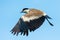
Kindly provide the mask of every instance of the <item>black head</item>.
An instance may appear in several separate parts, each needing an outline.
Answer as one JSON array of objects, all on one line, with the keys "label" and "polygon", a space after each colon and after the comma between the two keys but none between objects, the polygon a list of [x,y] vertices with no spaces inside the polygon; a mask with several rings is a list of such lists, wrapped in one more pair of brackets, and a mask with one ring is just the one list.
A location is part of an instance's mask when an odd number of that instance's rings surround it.
[{"label": "black head", "polygon": [[24,8],[23,11],[26,10],[30,9],[28,8]]},{"label": "black head", "polygon": [[27,11],[25,11],[30,9],[28,8],[23,8],[22,12],[20,13],[27,13]]}]

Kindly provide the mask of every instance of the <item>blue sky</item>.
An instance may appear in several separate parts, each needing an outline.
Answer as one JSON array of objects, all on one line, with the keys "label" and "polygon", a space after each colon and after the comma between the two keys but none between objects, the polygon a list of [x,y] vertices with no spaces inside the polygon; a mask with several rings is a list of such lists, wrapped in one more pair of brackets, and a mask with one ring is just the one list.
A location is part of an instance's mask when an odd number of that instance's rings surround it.
[{"label": "blue sky", "polygon": [[[59,26],[60,22],[60,0],[0,0],[0,40],[60,40],[60,24]],[[49,20],[55,25],[53,27],[49,25],[47,21],[45,21],[43,25],[35,31],[30,33],[29,32],[29,36],[23,36],[19,34],[18,36],[11,34],[10,30],[12,29],[19,19],[23,14],[19,12],[24,8],[34,8],[45,11],[51,18],[52,16],[52,20]]]}]

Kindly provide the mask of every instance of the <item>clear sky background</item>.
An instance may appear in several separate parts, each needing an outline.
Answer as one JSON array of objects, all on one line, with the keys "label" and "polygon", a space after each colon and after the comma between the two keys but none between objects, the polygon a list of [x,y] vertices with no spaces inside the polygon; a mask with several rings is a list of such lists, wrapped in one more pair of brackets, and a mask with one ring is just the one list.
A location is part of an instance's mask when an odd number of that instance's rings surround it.
[{"label": "clear sky background", "polygon": [[[59,26],[60,22],[60,0],[0,0],[0,40],[60,40],[60,24]],[[35,31],[30,33],[29,32],[29,36],[24,36],[19,34],[18,36],[11,34],[10,30],[12,29],[19,19],[23,14],[19,12],[24,8],[34,8],[45,11],[51,18],[52,16],[52,20],[49,20],[55,25],[53,27],[49,25],[47,21],[44,22],[42,26]]]}]

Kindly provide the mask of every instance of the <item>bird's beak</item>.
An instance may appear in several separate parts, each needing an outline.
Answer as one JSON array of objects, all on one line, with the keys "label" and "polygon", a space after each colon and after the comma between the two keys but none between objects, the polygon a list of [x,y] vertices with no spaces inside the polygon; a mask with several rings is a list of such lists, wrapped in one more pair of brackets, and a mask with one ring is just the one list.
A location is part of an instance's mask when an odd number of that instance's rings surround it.
[{"label": "bird's beak", "polygon": [[19,12],[22,13],[23,13],[23,11]]}]

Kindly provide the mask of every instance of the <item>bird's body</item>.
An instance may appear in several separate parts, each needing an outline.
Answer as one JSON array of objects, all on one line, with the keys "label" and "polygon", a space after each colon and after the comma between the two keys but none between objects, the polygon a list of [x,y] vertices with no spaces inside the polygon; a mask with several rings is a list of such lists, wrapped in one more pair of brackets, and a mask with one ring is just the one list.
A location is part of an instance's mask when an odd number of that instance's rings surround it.
[{"label": "bird's body", "polygon": [[26,14],[23,16],[22,15],[22,19],[25,21],[28,21],[40,18],[40,17],[44,16],[44,12],[43,12],[40,10],[34,9],[30,9],[30,11]]},{"label": "bird's body", "polygon": [[26,13],[26,14],[22,16],[14,27],[11,31],[13,31],[11,32],[18,35],[21,31],[21,34],[29,36],[28,35],[30,29],[30,33],[32,31],[34,31],[42,25],[46,18],[47,20],[52,27],[54,25],[50,23],[48,19],[52,19],[50,17],[45,14],[46,13],[40,10],[35,9],[31,9],[25,8],[21,11],[25,13]]}]

